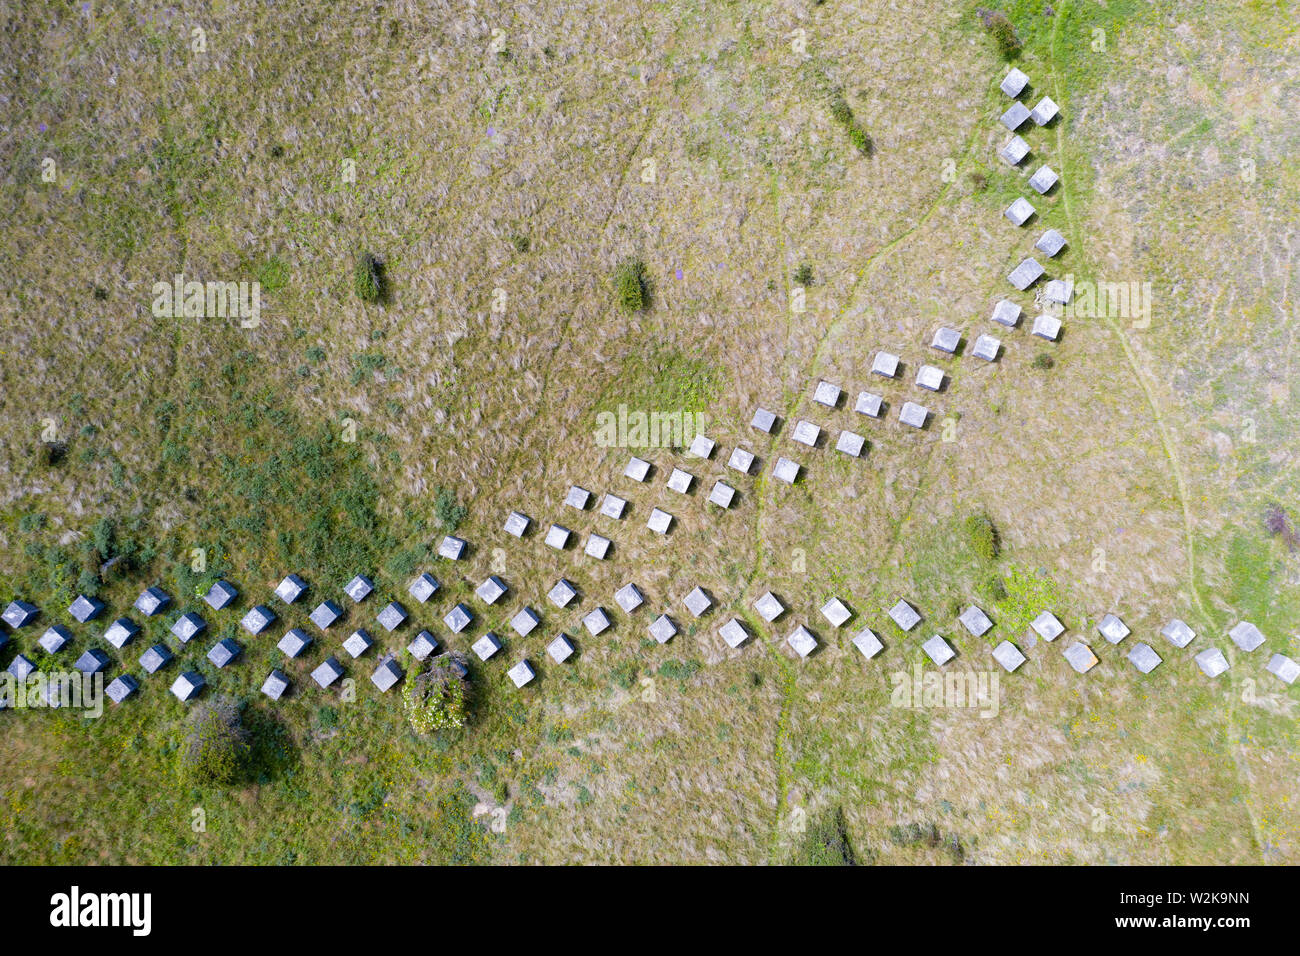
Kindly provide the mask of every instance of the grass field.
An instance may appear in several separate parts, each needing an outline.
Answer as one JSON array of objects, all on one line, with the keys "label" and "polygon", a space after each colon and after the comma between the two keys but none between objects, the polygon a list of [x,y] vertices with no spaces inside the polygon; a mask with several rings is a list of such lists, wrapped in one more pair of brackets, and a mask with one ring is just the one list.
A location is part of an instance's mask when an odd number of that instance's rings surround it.
[{"label": "grass field", "polygon": [[[1014,63],[1062,107],[1056,124],[1022,130],[1033,154],[1018,170],[1001,163],[1004,61],[972,4],[862,0],[627,4],[109,4],[18,5],[0,34],[4,313],[0,385],[0,603],[23,597],[43,612],[0,650],[63,670],[87,647],[101,647],[142,689],[95,721],[67,711],[0,711],[0,863],[1078,863],[1297,863],[1295,689],[1262,670],[1270,653],[1300,654],[1300,566],[1288,528],[1300,518],[1300,397],[1292,386],[1300,155],[1300,16],[1290,2],[999,1],[1024,45]],[[1049,272],[1150,289],[1150,316],[1068,317],[1057,344],[988,321],[1010,271],[1049,225],[1069,240]],[[398,651],[424,626],[457,653],[487,629],[503,636],[504,653],[470,667],[471,711],[465,728],[421,737],[368,679],[382,650]],[[166,688],[188,668],[241,709],[252,752],[235,784],[199,785],[179,772],[191,718]],[[918,645],[936,632],[958,648],[949,671],[999,674],[997,716],[971,708],[898,705],[893,675],[934,670]],[[709,461],[596,441],[598,414],[698,412],[719,448]],[[156,317],[153,284],[185,279],[260,283],[261,320]],[[380,646],[346,667],[356,693],[317,689],[307,675],[358,625]],[[922,362],[948,374],[921,432],[896,421]],[[630,500],[622,523],[562,506],[571,483]],[[617,269],[643,263],[645,308],[623,311]],[[210,632],[182,647],[166,630],[182,609],[205,615]],[[1029,640],[1028,622],[1048,606],[1070,631],[1054,644]],[[131,604],[152,583],[174,596],[168,614],[142,620]],[[100,639],[108,621],[134,615],[144,631],[120,652]],[[240,587],[235,607],[211,612],[198,597],[219,576]],[[1070,636],[1090,643],[1101,664],[1080,676],[1061,657]],[[997,624],[978,640],[960,631],[954,615],[973,601]],[[274,645],[289,626],[318,636],[302,659],[287,661]],[[97,622],[75,624],[64,608],[90,590],[109,606]],[[256,639],[237,628],[246,609],[271,604],[280,620]],[[350,608],[324,637],[306,617],[327,596]],[[1015,674],[1000,673],[989,649],[1008,638],[1030,658]],[[964,353],[952,359],[927,347],[940,324],[963,331]],[[800,418],[822,425],[830,444],[813,451],[788,440]],[[1119,613],[1134,634],[1114,648],[1094,631],[1105,612]],[[461,599],[477,614],[473,630],[451,637],[440,618]],[[883,392],[889,415],[868,422],[851,405],[866,387]],[[274,703],[257,690],[272,666],[289,674],[294,692]],[[1211,682],[1191,656],[1220,646],[1233,668]],[[1225,637],[1244,618],[1268,638],[1248,655]],[[903,596],[925,619],[906,636],[885,614]],[[903,356],[898,382],[868,375],[877,349]],[[270,592],[291,571],[312,586],[291,608]],[[560,612],[545,595],[561,575],[576,583],[581,600]],[[372,576],[377,593],[355,607],[340,592],[356,572]],[[886,651],[867,662],[850,643],[863,625],[880,634]],[[395,598],[413,618],[389,636],[373,616]],[[1124,657],[1141,639],[1165,659],[1143,676]],[[1199,632],[1183,652],[1158,635],[1172,616]],[[559,630],[575,637],[577,656],[555,665],[543,649]],[[680,601],[699,584],[719,605],[695,622]],[[136,662],[157,641],[178,659],[151,677]],[[220,672],[204,655],[227,635],[245,650]],[[821,644],[801,661],[784,638],[801,621]],[[35,643],[56,622],[76,636],[56,658]],[[1023,193],[1039,215],[1018,231],[1001,211]],[[847,409],[811,401],[823,377],[850,392]],[[443,583],[427,606],[405,594],[422,569]],[[768,626],[752,602],[770,588],[790,609]],[[358,295],[357,263],[381,262],[382,290]],[[715,632],[734,614],[754,636],[734,651]],[[842,427],[867,436],[860,462],[833,450]],[[1044,161],[1062,181],[1042,198],[1023,182]],[[649,606],[626,616],[612,598],[633,580]],[[996,364],[967,354],[981,332],[1003,339]],[[645,629],[665,609],[682,631],[662,646]],[[726,513],[704,502],[717,477],[738,488]],[[723,467],[737,445],[758,456],[751,479]],[[759,404],[785,422],[771,439],[748,426]],[[527,603],[544,623],[523,639],[507,623]],[[491,607],[472,592],[491,573],[511,588]],[[834,595],[855,613],[839,630],[817,612]],[[435,556],[451,530],[471,543],[461,563]],[[561,553],[541,543],[553,520],[580,540]],[[615,627],[593,639],[578,622],[603,605]],[[793,487],[770,478],[781,454],[805,466]],[[539,679],[517,691],[504,672],[525,656]],[[675,464],[697,476],[685,499],[663,485]],[[614,540],[606,562],[582,554],[588,530]],[[631,453],[656,466],[644,486],[622,477]],[[535,521],[522,541],[501,530],[511,509]],[[644,527],[656,505],[677,517],[667,537]],[[982,547],[976,517],[996,528],[997,549]]]}]

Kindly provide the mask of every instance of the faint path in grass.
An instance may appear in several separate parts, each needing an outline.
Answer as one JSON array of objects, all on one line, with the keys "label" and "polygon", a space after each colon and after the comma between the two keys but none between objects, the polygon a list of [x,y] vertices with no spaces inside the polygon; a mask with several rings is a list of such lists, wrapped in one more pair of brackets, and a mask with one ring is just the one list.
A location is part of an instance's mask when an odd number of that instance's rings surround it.
[{"label": "faint path in grass", "polygon": [[[804,376],[810,380],[815,377],[822,364],[826,350],[843,327],[863,283],[882,261],[922,230],[943,206],[957,179],[942,186],[934,200],[914,225],[892,239],[867,259],[858,271],[846,297],[845,305],[820,338]],[[917,472],[921,477],[917,487],[893,525],[893,533],[888,552],[891,556],[895,554],[902,537],[902,532],[924,490],[933,479],[929,466],[933,458],[934,443],[930,442],[923,467]],[[957,166],[969,155],[979,137],[980,124],[976,122],[957,156]],[[797,392],[787,411],[787,418],[796,412],[807,396],[807,389]],[[990,94],[986,94],[985,103],[987,109]]]},{"label": "faint path in grass", "polygon": [[[1119,321],[1106,310],[1105,321],[1117,338],[1150,409],[1180,502],[1188,562],[1188,577],[1192,596],[1197,608],[1208,620],[1215,621],[1218,616],[1211,613],[1202,598],[1196,576],[1194,532],[1186,481],[1165,419],[1151,383],[1149,374],[1136,355]],[[1074,245],[1082,247],[1084,234],[1079,228],[1071,202],[1072,178],[1068,176],[1069,162],[1063,143],[1064,122],[1058,119],[1055,128],[1058,161],[1062,167],[1061,192],[1062,204]],[[1061,88],[1057,52],[1060,24],[1064,18],[1065,3],[1061,5],[1053,25],[1048,60],[1054,97],[1059,104],[1067,99]]]},{"label": "faint path in grass", "polygon": [[769,847],[769,862],[777,863],[783,820],[788,816],[787,797],[789,783],[786,770],[787,757],[786,750],[790,735],[789,722],[792,715],[797,674],[793,665],[780,653],[779,646],[769,640],[764,642],[767,652],[777,663],[782,675],[780,704],[774,734],[773,754],[776,797],[775,817]]},{"label": "faint path in grass", "polygon": [[[780,652],[776,637],[764,626],[760,626],[746,613],[745,618],[761,642],[767,655],[775,664],[781,675],[780,698],[777,717],[773,730],[773,774],[776,799],[768,849],[769,862],[776,863],[780,844],[781,824],[787,813],[786,743],[797,675],[793,665]],[[755,510],[753,519],[755,551],[748,576],[743,580],[742,593],[751,587],[766,559],[766,539],[762,532],[766,483],[760,476],[755,482],[752,494]],[[780,206],[781,193],[778,169],[772,165],[769,192],[773,217],[773,228],[777,241],[777,255],[773,256],[780,274],[779,279],[789,299],[789,281],[785,264],[785,245]],[[793,322],[787,309],[787,343],[793,334]]]},{"label": "faint path in grass", "polygon": [[[926,226],[945,201],[955,181],[944,185],[914,225],[900,233],[868,257],[856,274],[846,297],[845,305],[819,338],[812,357],[800,376],[808,380],[821,366],[826,349],[843,326],[863,282],[883,259],[895,251]],[[773,741],[774,768],[777,790],[777,802],[769,856],[775,862],[781,834],[781,823],[787,815],[786,805],[788,784],[785,765],[790,718],[794,704],[794,691],[797,674],[792,664],[781,654],[775,637],[764,642],[768,653],[778,663],[783,675],[781,700]],[[785,290],[785,302],[790,300],[790,280],[785,262],[785,246],[780,207],[780,186],[778,172],[773,167],[770,191],[778,249],[777,260],[781,272],[780,281]],[[758,481],[754,487],[756,552],[753,564],[754,571],[745,585],[751,584],[763,562],[766,538],[763,531],[766,482]],[[933,443],[921,472],[922,478],[895,525],[889,551],[894,553],[902,536],[902,530],[915,505],[932,479],[929,467],[933,454]],[[800,388],[786,398],[782,415],[783,428],[798,411],[806,398],[807,389]],[[959,153],[958,161],[969,154],[980,132],[976,123]],[[787,308],[787,342],[792,341],[794,332],[794,313]]]},{"label": "faint path in grass", "polygon": [[[864,280],[871,274],[884,258],[899,248],[928,224],[938,210],[942,208],[957,179],[944,184],[932,202],[915,224],[901,233],[868,258],[857,273],[846,297],[845,305],[820,338],[808,370],[809,377],[815,374],[821,366],[826,350],[843,326]],[[977,122],[956,157],[957,165],[970,153],[979,136],[981,126]],[[986,94],[985,107],[989,101]]]},{"label": "faint path in grass", "polygon": [[[1203,618],[1219,629],[1225,622],[1206,605],[1201,593],[1196,570],[1196,542],[1187,484],[1168,425],[1156,396],[1148,371],[1139,359],[1127,337],[1121,322],[1105,309],[1103,318],[1117,340],[1148,405],[1179,500],[1187,558],[1187,578],[1192,600]],[[1072,243],[1082,249],[1084,242],[1071,202],[1073,179],[1063,141],[1064,121],[1058,119],[1055,125],[1057,155],[1061,168],[1061,197]],[[1054,101],[1063,105],[1069,102],[1062,88],[1058,52],[1060,25],[1064,19],[1068,0],[1063,0],[1054,19],[1047,60]],[[1226,720],[1229,746],[1241,785],[1250,792],[1249,775],[1241,762],[1235,742],[1241,738],[1236,719],[1235,695],[1229,693]],[[1261,852],[1264,846],[1260,824],[1249,800],[1244,802],[1256,848]],[[1179,46],[1180,53],[1195,72],[1184,50]]]},{"label": "faint path in grass", "polygon": [[[649,114],[620,171],[619,177],[610,206],[595,235],[597,243],[604,234],[619,205],[619,200],[629,172],[645,139],[648,135],[659,114],[655,108]],[[531,431],[531,427],[544,413],[544,402],[539,400],[547,394],[557,354],[562,351],[561,346],[567,337],[573,318],[573,310],[566,310],[559,329],[556,349],[552,349],[544,370],[538,391],[539,401],[534,405],[533,412],[520,431],[527,433]],[[521,444],[510,456],[502,472],[506,474],[514,474],[519,457],[532,451],[525,445]],[[542,456],[542,472],[541,481],[545,479],[551,456]]]}]

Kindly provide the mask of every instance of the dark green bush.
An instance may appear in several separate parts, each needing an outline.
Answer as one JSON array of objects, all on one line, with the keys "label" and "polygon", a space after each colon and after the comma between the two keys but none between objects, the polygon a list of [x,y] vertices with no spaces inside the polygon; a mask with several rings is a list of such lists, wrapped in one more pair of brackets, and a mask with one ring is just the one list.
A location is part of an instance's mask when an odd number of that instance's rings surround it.
[{"label": "dark green bush", "polygon": [[363,301],[370,303],[381,303],[387,299],[387,286],[384,263],[370,252],[366,252],[359,257],[354,270],[354,288],[358,297]]},{"label": "dark green bush", "polygon": [[625,312],[634,313],[645,309],[648,302],[648,294],[645,265],[640,259],[630,258],[622,261],[617,267],[614,274],[615,293],[618,304]]},{"label": "dark green bush", "polygon": [[841,125],[846,126],[852,123],[854,119],[854,115],[846,100],[841,96],[837,95],[832,100],[830,110],[832,118]]},{"label": "dark green bush", "polygon": [[46,441],[41,443],[38,456],[41,464],[47,467],[59,466],[66,456],[68,449],[65,443],[53,441]]},{"label": "dark green bush", "polygon": [[855,148],[866,155],[872,151],[872,142],[869,136],[855,117],[851,108],[841,94],[837,93],[831,98],[830,111],[833,120],[839,125],[844,128]]},{"label": "dark green bush", "polygon": [[1014,26],[1006,14],[1000,11],[980,9],[978,15],[985,30],[992,38],[1001,56],[1006,60],[1012,60],[1022,52],[1023,44],[1017,34]]},{"label": "dark green bush", "polygon": [[469,510],[457,503],[454,491],[444,487],[439,487],[436,492],[435,503],[435,512],[439,521],[448,533],[454,533],[467,516]]}]

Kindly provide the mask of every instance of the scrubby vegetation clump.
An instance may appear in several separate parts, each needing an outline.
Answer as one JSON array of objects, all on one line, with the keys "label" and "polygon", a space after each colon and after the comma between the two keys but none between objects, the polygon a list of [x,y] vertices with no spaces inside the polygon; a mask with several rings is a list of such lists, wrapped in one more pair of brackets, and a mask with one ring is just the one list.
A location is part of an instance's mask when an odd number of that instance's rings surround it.
[{"label": "scrubby vegetation clump", "polygon": [[1017,57],[1023,49],[1023,44],[1017,33],[1013,23],[1005,13],[981,8],[978,15],[986,32],[993,40],[1002,58],[1009,61]]},{"label": "scrubby vegetation clump", "polygon": [[864,154],[869,154],[872,150],[872,141],[865,129],[857,119],[848,103],[841,94],[835,94],[832,99],[830,109],[831,115],[835,122],[845,130],[851,142],[858,151]]},{"label": "scrubby vegetation clump", "polygon": [[444,654],[435,658],[423,672],[409,676],[402,688],[403,710],[411,727],[416,733],[424,735],[447,729],[457,729],[464,726],[468,717],[468,689],[467,672],[463,663],[456,655]]},{"label": "scrubby vegetation clump", "polygon": [[857,859],[849,837],[847,822],[842,809],[837,807],[809,825],[796,849],[791,862],[795,865],[818,866],[857,866]]},{"label": "scrubby vegetation clump", "polygon": [[184,742],[179,751],[179,769],[182,779],[189,784],[203,786],[228,786],[239,781],[246,772],[251,756],[250,736],[243,726],[238,708],[230,700],[219,700],[212,703],[200,704],[189,717],[189,725]]},{"label": "scrubby vegetation clump", "polygon": [[614,275],[614,284],[617,303],[624,312],[631,313],[643,311],[648,305],[647,271],[643,262],[636,258],[629,258],[622,261],[616,268]]},{"label": "scrubby vegetation clump", "polygon": [[966,531],[972,547],[975,553],[982,561],[990,562],[996,559],[1000,552],[1000,543],[997,530],[991,519],[984,513],[969,516],[966,522]]},{"label": "scrubby vegetation clump", "polygon": [[387,282],[384,263],[372,253],[367,251],[359,257],[354,270],[353,283],[356,294],[362,301],[373,304],[381,303],[387,299]]},{"label": "scrubby vegetation clump", "polygon": [[435,498],[435,513],[442,527],[449,533],[454,533],[468,515],[468,508],[457,503],[455,492],[447,487],[438,487]]}]

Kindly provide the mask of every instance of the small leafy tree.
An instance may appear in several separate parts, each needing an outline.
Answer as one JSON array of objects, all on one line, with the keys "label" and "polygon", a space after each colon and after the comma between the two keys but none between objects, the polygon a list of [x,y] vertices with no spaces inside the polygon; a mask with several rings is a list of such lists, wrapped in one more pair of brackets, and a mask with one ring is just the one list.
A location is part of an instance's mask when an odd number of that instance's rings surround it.
[{"label": "small leafy tree", "polygon": [[179,754],[181,776],[187,782],[194,785],[228,786],[239,781],[246,771],[251,753],[249,735],[242,725],[239,710],[231,700],[222,699],[209,703],[200,704],[189,717],[189,728]]},{"label": "small leafy tree", "polygon": [[468,715],[467,671],[461,658],[453,654],[443,654],[433,659],[427,669],[406,679],[402,689],[403,709],[412,728],[417,734],[429,734],[440,730],[461,728],[465,725]]},{"label": "small leafy tree", "polygon": [[800,286],[807,287],[813,283],[814,276],[812,266],[807,263],[802,263],[795,271],[793,277],[794,282]]}]

